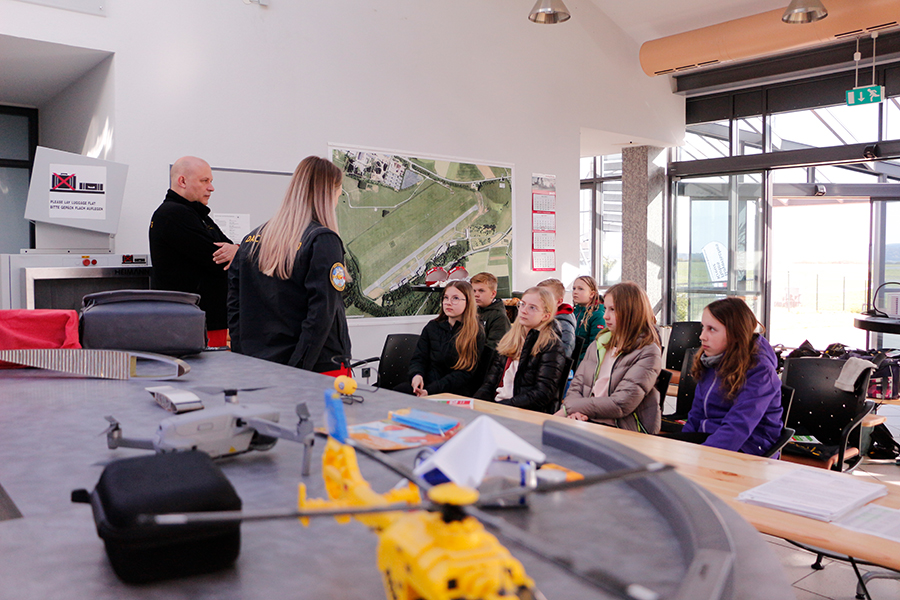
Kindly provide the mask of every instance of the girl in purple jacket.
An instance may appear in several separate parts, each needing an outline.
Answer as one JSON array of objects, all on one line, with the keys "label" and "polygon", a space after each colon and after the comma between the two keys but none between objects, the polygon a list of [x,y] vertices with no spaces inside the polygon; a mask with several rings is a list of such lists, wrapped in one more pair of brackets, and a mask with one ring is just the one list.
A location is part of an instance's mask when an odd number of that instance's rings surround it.
[{"label": "girl in purple jacket", "polygon": [[776,372],[776,358],[770,345],[763,337],[754,333],[759,321],[741,298],[730,297],[710,303],[704,310],[702,317],[701,350],[695,357],[691,372],[697,383],[693,404],[683,430],[683,434],[698,433],[703,445],[758,455],[765,453],[779,437],[782,427],[781,384]]}]

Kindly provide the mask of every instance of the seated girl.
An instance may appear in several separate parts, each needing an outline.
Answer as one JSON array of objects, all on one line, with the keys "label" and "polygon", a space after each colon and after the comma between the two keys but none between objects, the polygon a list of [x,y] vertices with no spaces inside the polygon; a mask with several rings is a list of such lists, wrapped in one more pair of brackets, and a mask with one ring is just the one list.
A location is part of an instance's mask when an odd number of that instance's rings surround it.
[{"label": "seated girl", "polygon": [[553,293],[546,288],[532,287],[525,292],[519,305],[518,315],[510,330],[501,339],[497,347],[498,354],[487,373],[485,381],[475,394],[475,398],[495,401],[504,404],[545,413],[553,412],[558,399],[566,362],[554,316],[557,304]]},{"label": "seated girl", "polygon": [[692,374],[697,382],[694,401],[681,435],[672,436],[697,442],[702,441],[703,445],[758,455],[764,454],[779,437],[782,429],[781,383],[776,373],[776,357],[769,343],[755,332],[758,322],[752,311],[743,300],[733,296],[709,303],[702,315],[701,351],[697,353],[692,366]]},{"label": "seated girl", "polygon": [[394,390],[418,396],[442,393],[453,393],[469,397],[480,382],[473,381],[473,375],[485,343],[484,335],[477,317],[477,309],[471,284],[464,281],[451,281],[443,291],[441,311],[435,319],[427,323],[422,332],[409,366],[410,382],[398,385]]},{"label": "seated girl", "polygon": [[572,295],[574,307],[574,316],[576,320],[576,336],[582,338],[584,342],[579,356],[573,357],[575,368],[579,365],[585,353],[600,331],[605,327],[603,298],[600,294],[596,280],[590,276],[579,276],[574,280]]},{"label": "seated girl", "polygon": [[662,363],[661,352],[652,309],[646,293],[633,282],[625,282],[610,287],[604,298],[606,327],[589,347],[576,371],[561,409],[557,415],[579,420],[596,422],[624,429],[654,434],[659,432],[661,419],[658,392],[655,385]]}]

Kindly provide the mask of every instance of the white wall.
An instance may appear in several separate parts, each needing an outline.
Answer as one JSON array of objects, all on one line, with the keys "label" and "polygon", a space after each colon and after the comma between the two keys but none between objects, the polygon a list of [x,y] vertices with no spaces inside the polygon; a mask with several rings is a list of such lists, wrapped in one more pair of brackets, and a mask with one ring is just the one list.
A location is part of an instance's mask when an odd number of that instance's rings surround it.
[{"label": "white wall", "polygon": [[[129,164],[128,182],[116,246],[117,252],[146,252],[148,218],[166,193],[168,165],[182,154],[196,154],[218,167],[289,171],[307,154],[325,155],[329,142],[412,153],[515,165],[515,287],[521,290],[549,275],[530,271],[530,177],[533,172],[558,175],[558,265],[578,263],[579,134],[582,127],[675,145],[683,134],[683,99],[672,94],[667,79],[646,77],[638,67],[638,47],[588,0],[568,1],[574,18],[557,26],[534,25],[525,18],[532,3],[519,0],[389,0],[381,3],[368,0],[272,0],[268,8],[232,0],[108,0],[105,18],[7,0],[0,0],[0,33],[113,52],[114,56],[47,105],[41,141]],[[67,105],[73,106],[74,121],[65,119]]]}]

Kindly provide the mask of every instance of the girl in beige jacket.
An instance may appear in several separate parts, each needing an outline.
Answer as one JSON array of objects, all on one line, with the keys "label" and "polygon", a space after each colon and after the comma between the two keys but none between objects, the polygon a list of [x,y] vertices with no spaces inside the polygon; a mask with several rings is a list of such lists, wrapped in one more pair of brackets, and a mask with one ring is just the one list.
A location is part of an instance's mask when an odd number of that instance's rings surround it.
[{"label": "girl in beige jacket", "polygon": [[606,327],[587,348],[585,355],[575,374],[558,415],[574,419],[601,423],[629,430],[655,434],[659,432],[661,416],[658,391],[654,387],[662,365],[661,350],[651,306],[645,292],[631,281],[609,287],[605,297]]}]

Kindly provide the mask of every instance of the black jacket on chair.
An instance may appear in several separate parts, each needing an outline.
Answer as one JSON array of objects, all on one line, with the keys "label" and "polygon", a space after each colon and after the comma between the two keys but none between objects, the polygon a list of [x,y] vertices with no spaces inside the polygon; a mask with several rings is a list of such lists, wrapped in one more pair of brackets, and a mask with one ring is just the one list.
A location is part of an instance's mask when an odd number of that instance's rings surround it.
[{"label": "black jacket on chair", "polygon": [[[562,378],[566,359],[559,338],[536,356],[532,356],[531,351],[540,333],[534,328],[526,335],[514,381],[513,397],[499,403],[551,414],[559,398],[559,383]],[[501,384],[507,360],[506,356],[498,355],[489,370],[483,384],[475,394],[475,398],[492,401],[495,399],[497,387]]]}]

